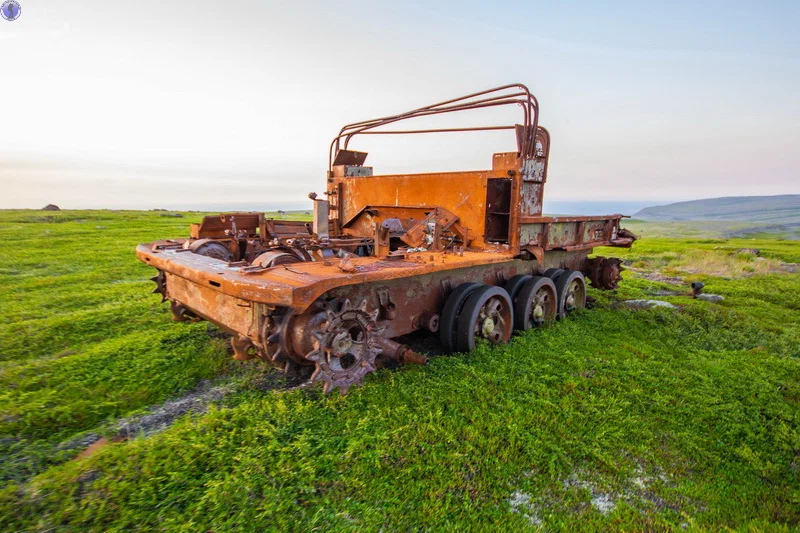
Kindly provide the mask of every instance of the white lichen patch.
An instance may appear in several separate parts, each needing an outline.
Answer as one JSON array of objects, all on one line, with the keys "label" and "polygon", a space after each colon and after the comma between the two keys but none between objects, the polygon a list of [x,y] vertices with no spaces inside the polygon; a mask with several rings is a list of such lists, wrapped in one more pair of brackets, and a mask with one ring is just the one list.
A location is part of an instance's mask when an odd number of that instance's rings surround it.
[{"label": "white lichen patch", "polygon": [[616,507],[615,494],[600,490],[596,485],[591,482],[581,478],[578,474],[574,474],[562,482],[564,489],[568,491],[575,488],[590,492],[590,505],[602,514],[606,515],[613,511]]},{"label": "white lichen patch", "polygon": [[[579,469],[560,481],[555,487],[547,489],[538,494],[532,495],[519,489],[515,490],[507,500],[512,511],[524,515],[532,524],[541,525],[544,517],[559,513],[579,514],[587,511],[596,512],[606,516],[611,514],[621,505],[626,505],[643,513],[651,510],[680,512],[685,502],[681,498],[677,501],[667,499],[660,495],[660,489],[671,484],[669,477],[657,466],[645,467],[637,463],[628,477],[612,477],[587,469]],[[524,478],[533,478],[532,473],[525,473]]]},{"label": "white lichen patch", "polygon": [[541,525],[542,521],[534,512],[534,507],[531,502],[531,497],[530,495],[520,491],[515,491],[508,500],[508,502],[513,512],[521,514],[533,525]]}]

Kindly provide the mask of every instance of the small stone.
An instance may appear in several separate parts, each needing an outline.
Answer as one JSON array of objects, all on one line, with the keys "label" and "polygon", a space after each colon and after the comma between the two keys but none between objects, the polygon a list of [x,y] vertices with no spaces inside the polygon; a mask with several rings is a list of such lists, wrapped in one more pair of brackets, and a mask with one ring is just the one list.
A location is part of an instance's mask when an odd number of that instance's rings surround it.
[{"label": "small stone", "polygon": [[657,300],[628,300],[624,302],[626,306],[635,309],[646,309],[658,307],[671,308],[678,308],[675,305],[668,302]]},{"label": "small stone", "polygon": [[713,303],[717,303],[724,300],[724,297],[720,295],[712,294],[701,294],[697,296],[697,299],[699,299]]}]

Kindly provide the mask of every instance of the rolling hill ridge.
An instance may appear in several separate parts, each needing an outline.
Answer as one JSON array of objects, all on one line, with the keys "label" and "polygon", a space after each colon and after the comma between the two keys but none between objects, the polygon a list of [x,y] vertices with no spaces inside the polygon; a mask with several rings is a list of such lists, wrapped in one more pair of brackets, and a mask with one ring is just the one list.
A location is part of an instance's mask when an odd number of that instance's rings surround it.
[{"label": "rolling hill ridge", "polygon": [[720,221],[753,222],[788,225],[800,224],[800,195],[777,195],[769,196],[726,197],[679,202],[661,206],[646,207],[634,214],[633,218],[652,221],[678,221],[699,220]]}]

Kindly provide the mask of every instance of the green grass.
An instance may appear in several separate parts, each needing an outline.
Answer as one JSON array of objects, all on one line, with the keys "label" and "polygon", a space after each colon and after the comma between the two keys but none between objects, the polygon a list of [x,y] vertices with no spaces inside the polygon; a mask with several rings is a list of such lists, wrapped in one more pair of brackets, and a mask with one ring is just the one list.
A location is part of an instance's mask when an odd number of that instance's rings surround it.
[{"label": "green grass", "polygon": [[[800,274],[751,272],[737,267],[754,259],[737,255],[737,248],[757,248],[774,265],[800,261],[800,243],[772,240],[646,238],[630,250],[598,250],[638,265],[614,293],[591,291],[599,305],[548,329],[531,331],[498,348],[481,347],[471,354],[434,358],[430,366],[380,371],[345,397],[324,397],[319,390],[266,390],[272,371],[257,362],[232,363],[222,341],[203,324],[175,324],[152,290],[151,271],[136,261],[132,251],[136,243],[184,235],[199,213],[173,218],[142,212],[0,212],[1,294],[0,325],[0,453],[5,486],[0,491],[0,530],[84,530],[255,531],[274,530],[521,530],[541,527],[557,530],[728,529],[795,530],[800,519]],[[205,415],[186,416],[164,432],[110,445],[86,459],[71,460],[80,450],[63,445],[90,432],[110,434],[114,421],[187,391],[206,379],[233,384],[233,393]],[[678,296],[653,296],[664,290],[687,291],[675,278],[703,279],[709,291],[726,297],[720,305]],[[635,311],[619,306],[620,299],[660,298],[681,308]],[[731,267],[712,277],[692,271],[698,262]],[[666,281],[644,277],[655,270],[667,271]]]}]

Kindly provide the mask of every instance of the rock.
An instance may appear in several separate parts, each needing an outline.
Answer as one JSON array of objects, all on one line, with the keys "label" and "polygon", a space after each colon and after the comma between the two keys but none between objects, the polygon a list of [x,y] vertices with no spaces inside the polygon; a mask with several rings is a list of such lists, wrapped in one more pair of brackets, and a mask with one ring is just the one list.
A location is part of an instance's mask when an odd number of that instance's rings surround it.
[{"label": "rock", "polygon": [[163,213],[159,215],[162,217],[166,217],[183,218],[184,216],[183,214],[179,213]]},{"label": "rock", "polygon": [[59,211],[61,210],[57,205],[53,204],[49,204],[42,208],[42,210],[49,211]]},{"label": "rock", "polygon": [[785,263],[781,262],[781,267],[785,270],[790,273],[796,273],[800,272],[800,263]]},{"label": "rock", "polygon": [[760,251],[759,249],[749,248],[741,248],[736,250],[736,253],[751,254],[756,256],[760,255]]},{"label": "rock", "polygon": [[657,300],[628,300],[623,303],[627,306],[634,309],[646,309],[658,307],[673,308],[678,308],[675,305],[668,302]]},{"label": "rock", "polygon": [[713,303],[717,303],[724,300],[724,297],[720,295],[712,294],[700,294],[695,298],[699,299]]}]

